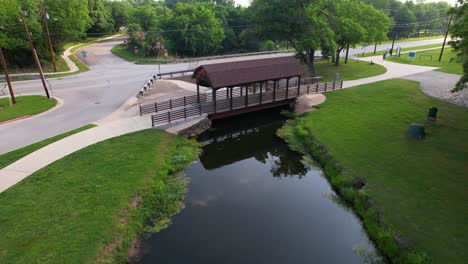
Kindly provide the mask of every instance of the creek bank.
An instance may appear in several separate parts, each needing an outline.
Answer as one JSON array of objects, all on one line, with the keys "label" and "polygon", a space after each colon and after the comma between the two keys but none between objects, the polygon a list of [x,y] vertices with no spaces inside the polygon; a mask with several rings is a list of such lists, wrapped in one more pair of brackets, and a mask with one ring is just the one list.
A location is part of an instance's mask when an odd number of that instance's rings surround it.
[{"label": "creek bank", "polygon": [[322,144],[314,137],[312,132],[307,127],[303,126],[298,118],[287,122],[284,126],[277,131],[277,135],[285,141],[293,151],[297,151],[318,162],[323,169],[324,173],[330,184],[337,194],[348,207],[352,208],[362,221],[364,229],[382,255],[389,261],[393,263],[427,263],[429,260],[427,253],[421,250],[414,248],[411,243],[404,242],[397,234],[393,227],[383,222],[378,207],[367,194],[365,188],[366,182],[362,179],[350,172],[336,161],[336,160],[329,152],[326,146]]}]

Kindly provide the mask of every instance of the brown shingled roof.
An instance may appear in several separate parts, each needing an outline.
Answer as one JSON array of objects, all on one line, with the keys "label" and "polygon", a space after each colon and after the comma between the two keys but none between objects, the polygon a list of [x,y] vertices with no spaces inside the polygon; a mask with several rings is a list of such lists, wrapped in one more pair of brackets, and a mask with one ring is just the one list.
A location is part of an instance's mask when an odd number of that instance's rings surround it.
[{"label": "brown shingled roof", "polygon": [[197,79],[197,82],[207,84],[212,88],[220,88],[245,84],[256,82],[279,79],[291,77],[301,76],[303,72],[303,69],[300,63],[293,57],[277,57],[279,58],[274,58],[251,60],[203,65],[196,68],[192,76],[193,79]]}]

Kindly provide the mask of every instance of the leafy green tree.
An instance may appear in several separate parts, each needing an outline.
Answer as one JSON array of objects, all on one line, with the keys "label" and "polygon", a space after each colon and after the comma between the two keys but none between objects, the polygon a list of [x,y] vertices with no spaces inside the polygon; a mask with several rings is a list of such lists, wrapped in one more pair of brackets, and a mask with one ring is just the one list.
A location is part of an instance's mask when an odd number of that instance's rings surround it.
[{"label": "leafy green tree", "polygon": [[171,15],[165,18],[165,19],[161,24],[163,30],[163,34],[165,38],[170,40],[173,50],[178,53],[184,55],[190,55],[194,56],[209,55],[219,50],[221,44],[225,37],[221,22],[216,17],[214,11],[209,8],[204,4],[200,3],[190,4],[179,4],[181,3],[175,5]]},{"label": "leafy green tree", "polygon": [[133,9],[133,7],[130,2],[126,1],[128,0],[125,0],[121,1],[106,1],[105,4],[106,5],[109,10],[110,8],[112,20],[114,21],[114,31],[118,31],[120,28],[128,25],[129,21],[130,14]]},{"label": "leafy green tree", "polygon": [[326,11],[325,11],[330,22],[330,25],[335,34],[334,40],[337,47],[335,55],[335,65],[339,65],[341,51],[348,47],[354,47],[360,43],[375,43],[384,40],[388,31],[389,23],[389,19],[385,14],[371,6],[362,2],[346,0],[339,0],[334,2],[333,6]]},{"label": "leafy green tree", "polygon": [[89,16],[92,21],[92,25],[88,32],[91,33],[107,33],[112,32],[114,27],[114,23],[111,16],[111,10],[104,4],[104,0],[88,0],[88,6]]},{"label": "leafy green tree", "polygon": [[52,41],[55,51],[60,52],[63,50],[63,46],[66,42],[84,37],[86,31],[91,25],[91,20],[89,16],[88,7],[87,3],[81,0],[61,0],[63,1],[46,0],[45,5],[48,16],[48,23]]},{"label": "leafy green tree", "polygon": [[464,74],[458,82],[452,92],[461,91],[467,87],[468,79],[468,42],[467,38],[468,34],[468,1],[464,0],[458,0],[459,7],[453,8],[450,12],[454,15],[456,23],[454,25],[452,29],[452,36],[453,40],[451,42],[452,47],[459,52],[463,59],[463,66]]},{"label": "leafy green tree", "polygon": [[315,51],[319,49],[323,40],[328,40],[333,38],[333,33],[327,22],[324,11],[331,7],[333,1],[329,0],[255,0],[252,4],[251,9],[253,13],[253,18],[257,25],[260,33],[266,37],[277,40],[287,40],[296,51],[296,55],[300,59],[307,65],[312,76],[317,76],[314,63],[315,57]]}]

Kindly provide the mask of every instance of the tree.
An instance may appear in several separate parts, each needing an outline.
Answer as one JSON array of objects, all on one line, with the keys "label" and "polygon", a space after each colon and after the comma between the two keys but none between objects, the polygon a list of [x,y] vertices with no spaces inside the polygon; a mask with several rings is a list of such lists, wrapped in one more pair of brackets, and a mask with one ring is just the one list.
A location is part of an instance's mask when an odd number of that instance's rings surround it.
[{"label": "tree", "polygon": [[252,4],[251,9],[253,13],[253,18],[258,26],[258,30],[262,35],[275,40],[287,40],[296,51],[296,56],[307,65],[312,76],[317,76],[314,63],[315,51],[319,49],[324,40],[328,40],[333,38],[333,33],[326,20],[324,12],[331,6],[333,1],[329,0],[255,0]]},{"label": "tree", "polygon": [[111,16],[111,10],[105,6],[103,0],[88,0],[88,4],[89,16],[92,21],[92,25],[88,32],[91,33],[107,33],[112,31],[114,27],[114,23]]},{"label": "tree", "polygon": [[340,53],[343,50],[349,47],[354,47],[360,43],[375,43],[385,40],[389,25],[389,18],[382,12],[377,10],[372,6],[361,2],[345,0],[334,1],[334,5],[325,12],[331,27],[335,34],[334,40],[336,44],[335,65],[339,65]]},{"label": "tree", "polygon": [[45,3],[49,19],[48,25],[51,33],[51,37],[55,52],[56,51],[61,52],[65,43],[69,41],[78,39],[83,37],[86,30],[90,27],[92,22],[89,16],[87,3],[81,0],[61,0],[63,1],[46,0]]},{"label": "tree", "polygon": [[464,74],[454,87],[453,92],[460,91],[467,87],[468,79],[468,42],[467,38],[468,34],[468,1],[464,0],[457,0],[460,6],[453,8],[450,12],[454,15],[456,23],[453,25],[452,32],[452,38],[451,45],[455,50],[459,52],[463,59],[463,66]]},{"label": "tree", "polygon": [[225,37],[221,22],[216,17],[214,12],[203,3],[187,4],[179,4],[181,3],[175,5],[171,15],[165,18],[165,20],[161,23],[164,37],[169,40],[173,50],[180,54],[196,56],[213,54],[221,47],[221,44]]},{"label": "tree", "polygon": [[125,0],[121,1],[109,1],[105,2],[105,6],[106,5],[109,10],[110,8],[112,20],[114,21],[114,26],[113,31],[117,31],[122,27],[126,26],[129,24],[129,20],[130,14],[133,8],[133,7],[128,1]]}]

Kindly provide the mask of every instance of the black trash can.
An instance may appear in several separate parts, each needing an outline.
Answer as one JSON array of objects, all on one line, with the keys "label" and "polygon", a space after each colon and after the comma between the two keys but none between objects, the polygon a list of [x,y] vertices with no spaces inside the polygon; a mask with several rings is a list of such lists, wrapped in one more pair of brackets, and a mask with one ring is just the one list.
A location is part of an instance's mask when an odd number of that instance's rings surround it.
[{"label": "black trash can", "polygon": [[435,121],[437,118],[438,108],[434,107],[431,107],[429,110],[429,112],[427,118],[430,120]]}]

